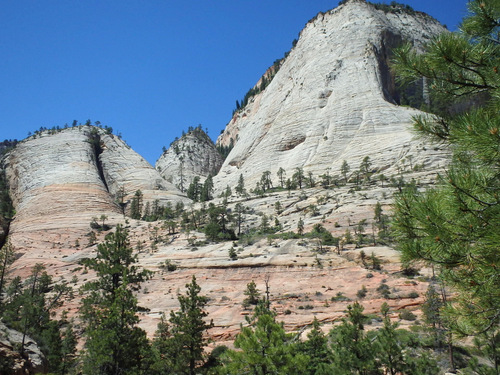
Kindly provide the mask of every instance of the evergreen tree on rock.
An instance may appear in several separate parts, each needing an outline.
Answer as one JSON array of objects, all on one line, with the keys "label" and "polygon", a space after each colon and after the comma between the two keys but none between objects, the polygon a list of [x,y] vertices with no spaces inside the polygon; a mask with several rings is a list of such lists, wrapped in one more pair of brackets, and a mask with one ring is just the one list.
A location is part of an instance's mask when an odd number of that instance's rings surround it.
[{"label": "evergreen tree on rock", "polygon": [[211,320],[208,324],[205,320],[208,314],[204,309],[208,302],[208,298],[200,295],[201,288],[197,283],[194,274],[191,283],[186,284],[186,295],[179,295],[180,310],[176,312],[171,311],[170,315],[169,324],[163,320],[160,324],[154,344],[158,351],[160,363],[158,367],[163,369],[165,374],[184,374],[193,375],[198,373],[198,369],[203,366],[205,359],[205,354],[204,349],[208,343],[208,339],[206,336],[206,331],[214,326]]},{"label": "evergreen tree on rock", "polygon": [[151,272],[137,267],[137,256],[133,256],[128,237],[128,232],[118,224],[114,233],[108,233],[104,243],[98,245],[96,258],[89,258],[84,261],[85,267],[95,271],[98,279],[86,283],[82,289],[88,294],[83,298],[80,312],[82,320],[85,324],[85,353],[83,357],[83,373],[108,375],[119,374],[134,374],[144,372],[149,346],[145,331],[138,327],[139,319],[138,315],[139,307],[134,292],[140,289],[140,284],[151,277]]},{"label": "evergreen tree on rock", "polygon": [[266,301],[262,301],[256,308],[249,326],[245,327],[241,326],[241,331],[236,338],[234,345],[238,350],[227,350],[223,356],[223,365],[221,370],[221,374],[242,374],[261,375],[265,374],[300,375],[305,373],[306,365],[308,361],[308,357],[300,352],[298,345],[292,338],[292,336],[286,334],[282,324],[275,321],[276,314],[270,310]]}]

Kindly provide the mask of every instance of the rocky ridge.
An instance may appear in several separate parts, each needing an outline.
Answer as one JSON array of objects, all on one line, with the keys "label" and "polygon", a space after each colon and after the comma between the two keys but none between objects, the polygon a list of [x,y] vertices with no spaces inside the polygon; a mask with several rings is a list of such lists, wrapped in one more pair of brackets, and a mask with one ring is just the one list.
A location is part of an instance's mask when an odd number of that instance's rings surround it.
[{"label": "rocky ridge", "polygon": [[173,184],[181,191],[186,191],[189,185],[196,176],[205,178],[209,175],[216,175],[223,163],[223,158],[217,150],[214,143],[200,127],[189,131],[180,138],[172,143],[168,149],[160,157],[154,165],[162,177]]},{"label": "rocky ridge", "polygon": [[220,187],[235,186],[241,173],[252,188],[265,170],[269,170],[274,175],[281,166],[290,174],[297,166],[318,175],[326,172],[327,167],[338,171],[344,159],[356,168],[365,156],[370,156],[374,170],[384,170],[387,175],[395,175],[405,156],[410,155],[415,163],[440,166],[444,160],[437,154],[429,153],[420,142],[414,140],[410,130],[413,116],[421,114],[418,110],[398,105],[398,93],[395,88],[393,76],[388,66],[392,49],[405,40],[419,46],[436,34],[447,31],[444,27],[430,17],[418,12],[402,12],[387,13],[362,0],[351,0],[329,12],[319,15],[308,23],[301,33],[298,41],[269,85],[263,91],[252,98],[247,106],[237,112],[217,141],[218,145],[227,146],[232,139],[234,145],[214,183]]},{"label": "rocky ridge", "polygon": [[[128,211],[131,198],[137,189],[143,192],[143,204],[159,200],[161,204],[181,202],[190,202],[176,188],[161,177],[158,172],[119,138],[95,127],[80,126],[60,131],[53,135],[46,133],[31,137],[19,143],[16,148],[4,157],[3,164],[9,183],[10,193],[16,212],[15,216],[8,229],[10,240],[13,246],[21,252],[23,260],[17,263],[22,268],[24,261],[34,266],[33,248],[40,246],[49,248],[61,242],[61,238],[70,237],[74,243],[85,243],[90,221],[95,217],[105,216],[111,219],[123,216],[123,210]],[[119,200],[124,203],[121,207]]]}]

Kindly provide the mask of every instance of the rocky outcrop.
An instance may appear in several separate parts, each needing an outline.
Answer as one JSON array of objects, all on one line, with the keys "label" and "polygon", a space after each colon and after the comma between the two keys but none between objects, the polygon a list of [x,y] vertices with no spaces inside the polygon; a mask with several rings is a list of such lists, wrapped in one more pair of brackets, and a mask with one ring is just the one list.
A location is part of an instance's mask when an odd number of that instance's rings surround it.
[{"label": "rocky outcrop", "polygon": [[65,228],[83,219],[88,222],[90,216],[99,212],[114,213],[120,213],[119,207],[113,202],[113,198],[109,192],[106,183],[99,172],[99,159],[90,140],[91,127],[78,127],[65,130],[53,135],[44,132],[39,136],[33,136],[18,144],[16,148],[7,155],[4,161],[12,200],[17,213],[11,226],[17,230],[35,230],[53,228]]},{"label": "rocky outcrop", "polygon": [[285,169],[289,178],[295,168],[300,167],[316,175],[325,173],[328,168],[337,175],[343,160],[347,160],[353,170],[358,167],[364,157],[369,155],[374,170],[385,170],[388,175],[396,173],[403,159],[410,154],[414,163],[439,164],[443,161],[438,155],[434,155],[413,139],[410,129],[413,117],[421,112],[411,108],[399,106],[393,78],[388,66],[392,48],[407,40],[418,46],[446,29],[436,21],[423,13],[399,11],[385,12],[362,0],[351,0],[331,11],[319,15],[308,23],[301,33],[300,38],[267,88],[252,98],[247,106],[237,112],[218,140],[218,145],[227,145],[232,138],[234,145],[214,183],[221,188],[236,185],[239,175],[243,174],[248,186],[253,187],[264,171],[269,170],[274,176],[280,167]]},{"label": "rocky outcrop", "polygon": [[0,324],[0,361],[4,369],[9,368],[9,374],[20,375],[44,373],[46,370],[46,362],[45,357],[38,346],[36,342],[29,337],[25,338],[24,357],[15,349],[20,346],[23,341],[22,334],[5,326],[1,321]]},{"label": "rocky outcrop", "polygon": [[[103,215],[112,221],[129,211],[132,197],[137,190],[142,190],[142,207],[157,200],[160,205],[179,202],[190,202],[174,186],[163,179],[157,171],[120,139],[99,128],[88,126],[81,126],[62,130],[54,134],[44,132],[20,142],[15,149],[9,152],[3,160],[12,200],[15,210],[15,215],[8,228],[9,238],[14,249],[19,252],[19,259],[12,267],[23,270],[22,274],[28,274],[31,267],[37,262],[49,263],[50,249],[57,245],[69,250],[70,255],[87,243],[91,244],[86,236],[89,232],[92,219]],[[36,252],[39,248],[42,254]]]},{"label": "rocky outcrop", "polygon": [[102,134],[100,138],[102,146],[102,151],[99,156],[100,161],[103,173],[109,192],[112,196],[121,200],[120,194],[124,193],[123,201],[128,203],[137,190],[141,190],[144,203],[150,201],[158,200],[160,205],[164,205],[169,202],[174,203],[181,201],[185,202],[189,202],[173,184],[165,180],[156,169],[151,166],[145,159],[130,148],[122,139],[110,134]]},{"label": "rocky outcrop", "polygon": [[210,137],[199,127],[189,131],[180,138],[172,143],[168,150],[163,153],[156,163],[156,168],[162,177],[169,181],[182,191],[185,191],[195,176],[204,178],[217,173],[222,165],[223,159]]}]

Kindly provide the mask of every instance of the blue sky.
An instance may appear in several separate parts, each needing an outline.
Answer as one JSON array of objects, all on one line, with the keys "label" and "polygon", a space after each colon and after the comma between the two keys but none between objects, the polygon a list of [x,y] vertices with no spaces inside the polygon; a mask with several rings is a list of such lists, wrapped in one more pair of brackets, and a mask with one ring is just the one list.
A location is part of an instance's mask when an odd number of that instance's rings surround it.
[{"label": "blue sky", "polygon": [[[161,154],[162,146],[166,146],[190,126],[202,125],[214,140],[230,119],[236,100],[240,100],[272,63],[291,48],[291,44],[305,24],[319,12],[334,8],[339,1],[311,0],[218,0],[214,1],[167,0],[3,0],[0,21],[0,139],[24,139],[28,133],[42,127],[62,126],[75,120],[83,123],[88,119],[110,126],[123,137],[132,148],[153,164]],[[400,0],[416,9],[428,13],[454,30],[465,13],[467,0]]]}]

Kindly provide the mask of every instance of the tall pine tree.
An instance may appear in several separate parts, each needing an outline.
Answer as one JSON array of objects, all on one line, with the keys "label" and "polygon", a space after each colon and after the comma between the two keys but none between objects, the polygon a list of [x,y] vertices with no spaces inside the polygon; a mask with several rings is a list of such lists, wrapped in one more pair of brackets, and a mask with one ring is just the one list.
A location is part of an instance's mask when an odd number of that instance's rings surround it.
[{"label": "tall pine tree", "polygon": [[452,152],[451,161],[438,186],[423,192],[412,188],[405,191],[397,198],[395,208],[395,228],[403,259],[407,263],[424,261],[435,266],[439,270],[444,281],[459,293],[448,313],[453,314],[453,327],[456,332],[467,334],[498,330],[500,319],[500,259],[498,252],[500,241],[500,116],[498,109],[500,105],[500,0],[471,0],[468,4],[470,14],[462,23],[460,33],[444,33],[428,44],[425,53],[419,55],[408,45],[396,51],[396,68],[403,80],[412,81],[425,77],[435,98],[449,104],[450,108],[469,108],[464,112],[457,114],[450,111],[441,113],[440,117],[429,115],[416,118],[415,129],[431,141],[445,143]]},{"label": "tall pine tree", "polygon": [[304,373],[308,359],[306,355],[300,353],[297,342],[293,340],[291,336],[286,334],[282,324],[275,321],[275,313],[269,309],[269,300],[261,301],[254,311],[254,315],[250,321],[250,326],[241,327],[241,331],[236,338],[234,345],[240,350],[227,350],[223,357],[223,366],[221,370],[221,374],[247,374],[256,375],[267,374],[298,375]]},{"label": "tall pine tree", "polygon": [[213,326],[212,320],[208,323],[205,321],[208,314],[204,309],[208,301],[208,298],[200,295],[201,288],[197,283],[194,274],[190,283],[186,285],[186,295],[179,295],[178,298],[180,305],[179,311],[171,311],[168,324],[165,318],[161,319],[153,344],[156,354],[156,362],[155,366],[160,374],[183,374],[194,375],[204,363],[205,359],[204,347],[209,343],[205,332]]},{"label": "tall pine tree", "polygon": [[131,374],[143,371],[145,366],[144,358],[147,354],[148,344],[145,331],[138,327],[139,318],[137,314],[139,309],[134,292],[140,289],[140,284],[150,277],[152,272],[136,267],[137,256],[133,256],[128,237],[128,232],[118,224],[115,231],[105,236],[105,242],[98,245],[96,258],[86,259],[84,263],[86,267],[96,272],[97,279],[84,284],[83,291],[88,293],[83,299],[80,313],[82,319],[86,326],[85,333],[86,338],[83,370],[84,374],[100,374],[104,375]]}]

